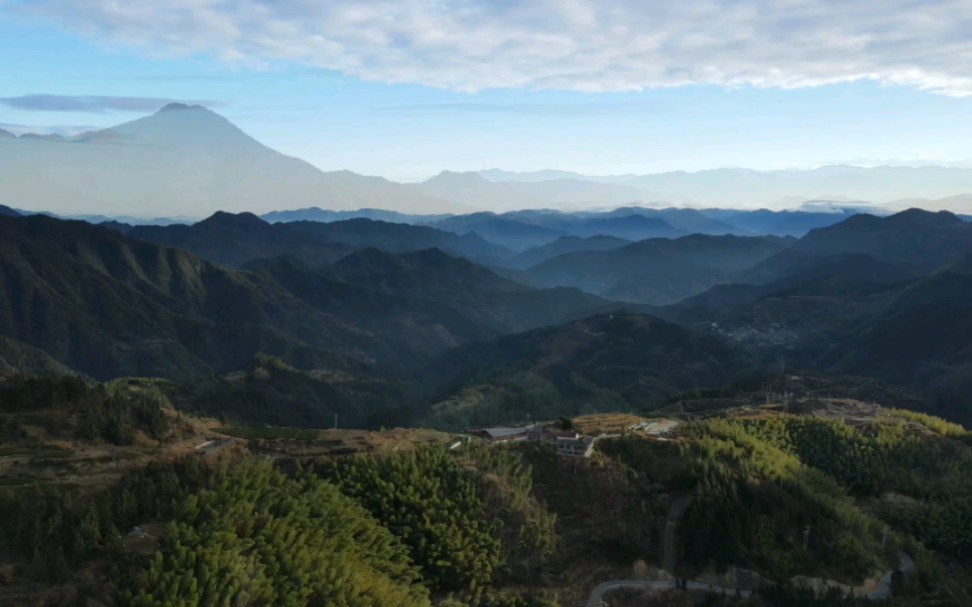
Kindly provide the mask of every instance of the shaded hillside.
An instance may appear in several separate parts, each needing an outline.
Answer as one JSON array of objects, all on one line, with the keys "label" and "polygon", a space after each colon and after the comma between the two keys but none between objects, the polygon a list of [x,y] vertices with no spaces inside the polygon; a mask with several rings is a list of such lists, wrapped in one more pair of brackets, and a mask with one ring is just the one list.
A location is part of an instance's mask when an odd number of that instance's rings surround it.
[{"label": "shaded hillside", "polygon": [[945,211],[935,213],[918,209],[913,209],[885,217],[866,215],[855,215],[833,226],[812,230],[789,249],[767,260],[742,276],[740,282],[761,283],[773,281],[802,270],[819,262],[819,258],[853,254],[869,255],[878,261],[893,264],[907,271],[911,277],[921,276],[939,268],[958,256],[972,251],[972,225]]},{"label": "shaded hillside", "polygon": [[801,237],[807,234],[810,230],[830,226],[845,220],[855,213],[851,212],[813,212],[794,210],[773,211],[766,209],[749,211],[730,209],[705,209],[700,212],[708,217],[753,234],[758,234]]},{"label": "shaded hillside", "polygon": [[787,240],[774,237],[750,237],[692,235],[673,240],[651,239],[608,251],[596,251],[565,254],[528,269],[527,273],[535,284],[543,286],[573,286],[609,299],[657,305],[669,304],[702,292],[715,284],[732,282],[735,277],[750,267],[786,248],[790,244]]},{"label": "shaded hillside", "polygon": [[674,227],[658,215],[632,209],[628,213],[562,213],[548,210],[511,212],[502,214],[488,213],[477,213],[449,217],[429,223],[435,227],[457,233],[475,232],[484,238],[518,252],[552,243],[562,236],[576,236],[580,237],[607,236],[629,240],[643,240],[649,238],[667,238],[685,235],[687,230]]},{"label": "shaded hillside", "polygon": [[853,254],[821,258],[807,258],[807,263],[792,274],[773,282],[759,285],[743,284],[729,284],[717,285],[698,295],[683,300],[660,311],[664,316],[678,319],[683,322],[724,321],[745,306],[770,297],[818,296],[848,297],[868,295],[893,289],[897,284],[908,282],[908,273],[895,265],[878,261],[869,255]]},{"label": "shaded hillside", "polygon": [[443,320],[458,315],[503,334],[518,332],[542,326],[561,323],[614,307],[610,302],[575,289],[565,288],[533,289],[500,277],[489,270],[462,259],[452,257],[436,249],[393,255],[372,249],[366,249],[351,254],[335,263],[330,269],[347,282],[363,286],[373,291],[408,298],[420,310],[427,310]]},{"label": "shaded hillside", "polygon": [[472,259],[505,257],[511,254],[509,250],[485,240],[476,234],[467,233],[457,234],[431,227],[396,223],[360,218],[327,223],[303,221],[280,224],[295,232],[321,241],[346,244],[356,248],[372,247],[395,253],[433,248],[438,248],[453,255]]},{"label": "shaded hillside", "polygon": [[43,217],[0,219],[0,333],[39,348],[73,368],[98,378],[124,375],[191,376],[238,368],[257,352],[275,353],[301,365],[342,365],[349,357],[385,361],[394,358],[381,339],[346,325],[261,278],[226,270],[185,252],[135,240],[104,228]]},{"label": "shaded hillside", "polygon": [[612,236],[595,236],[584,238],[576,236],[564,236],[553,242],[530,249],[507,261],[508,266],[518,269],[525,269],[564,254],[591,251],[613,250],[632,243],[628,240]]},{"label": "shaded hillside", "polygon": [[[646,217],[654,217],[662,219],[673,227],[686,233],[692,233],[716,235],[730,234],[745,235],[752,235],[749,231],[744,228],[732,225],[717,218],[707,216],[703,211],[687,208],[663,208],[659,209],[639,207],[622,207],[604,214],[613,216],[632,215],[640,215]],[[767,234],[776,234],[774,231]]]},{"label": "shaded hillside", "polygon": [[188,250],[216,263],[233,267],[240,267],[253,260],[290,255],[314,265],[329,264],[357,248],[374,247],[393,252],[411,251],[437,247],[459,256],[471,258],[490,258],[507,256],[510,252],[473,234],[461,236],[427,227],[358,218],[327,223],[308,221],[284,223],[270,223],[250,213],[235,214],[218,212],[207,219],[192,225],[146,226],[110,226],[136,238]]},{"label": "shaded hillside", "polygon": [[168,388],[169,397],[179,408],[245,425],[309,428],[332,427],[336,417],[341,427],[374,428],[410,423],[403,415],[404,405],[414,397],[415,387],[399,379],[377,377],[338,371],[301,371],[274,357],[258,355],[240,371],[224,375],[213,376]]},{"label": "shaded hillside", "polygon": [[[431,297],[416,300],[415,292],[421,293],[421,284],[410,285],[413,292],[396,292],[371,283],[368,279],[327,267],[321,268],[313,267],[293,257],[280,257],[252,262],[246,268],[268,283],[276,285],[280,292],[290,293],[329,316],[360,328],[395,346],[401,359],[416,365],[430,356],[460,344],[512,332],[480,323],[449,295],[441,299]],[[363,256],[374,255],[393,260],[398,257],[372,249],[366,249],[349,255],[349,264]],[[462,276],[455,276],[456,281],[462,281]],[[470,268],[480,269],[469,263]]]},{"label": "shaded hillside", "polygon": [[124,232],[131,237],[187,250],[215,263],[231,267],[239,267],[252,260],[289,254],[314,264],[330,263],[352,250],[350,246],[338,243],[322,241],[298,232],[280,224],[271,224],[249,213],[234,214],[218,212],[207,219],[192,225],[148,226],[130,227]]},{"label": "shaded hillside", "polygon": [[568,415],[586,411],[642,409],[682,390],[721,385],[750,367],[748,357],[722,340],[653,317],[619,313],[604,315],[462,347],[439,359],[430,368],[444,386],[438,403],[429,412],[429,422],[451,428],[469,424],[497,424],[521,421],[528,413],[534,417]]},{"label": "shaded hillside", "polygon": [[484,212],[449,217],[432,222],[429,225],[442,230],[459,234],[475,233],[487,240],[518,252],[554,241],[565,233],[560,231],[497,214]]},{"label": "shaded hillside", "polygon": [[962,422],[972,421],[972,411],[967,402],[972,386],[972,256],[965,255],[934,274],[917,280],[900,280],[903,272],[896,266],[861,254],[829,259],[812,269],[766,285],[723,285],[659,311],[664,317],[701,327],[761,353],[770,360],[784,360],[790,366],[811,368],[830,373],[868,376],[918,390],[932,401],[932,412]]},{"label": "shaded hillside", "polygon": [[934,397],[941,415],[967,423],[972,420],[972,409],[967,400],[972,391],[972,257],[966,256],[941,271],[907,286],[855,322],[839,345],[822,357],[820,364],[825,369],[869,375],[921,388]]},{"label": "shaded hillside", "polygon": [[[95,378],[129,375],[187,378],[239,369],[258,353],[273,354],[298,367],[400,374],[422,366],[431,357],[458,345],[575,318],[607,309],[608,302],[572,289],[536,290],[506,280],[481,267],[433,249],[399,256],[370,249],[348,255],[333,267],[312,266],[292,256],[251,262],[248,273],[226,270],[183,251],[129,238],[106,228],[42,217],[0,219],[0,334],[45,351],[56,360]],[[251,228],[263,233],[276,228],[252,216],[220,215],[207,222],[206,229],[219,228],[231,242]]]},{"label": "shaded hillside", "polygon": [[0,336],[0,377],[18,375],[46,377],[55,377],[72,375],[78,375],[73,370],[59,362],[42,350],[22,343],[8,337]]},{"label": "shaded hillside", "polygon": [[585,237],[601,235],[607,235],[634,241],[643,240],[651,238],[672,238],[687,235],[688,231],[674,227],[663,218],[635,213],[631,214],[602,217],[594,217],[577,223],[569,229],[570,234]]},{"label": "shaded hillside", "polygon": [[22,214],[14,209],[4,205],[0,205],[0,216],[7,216],[16,217]]}]

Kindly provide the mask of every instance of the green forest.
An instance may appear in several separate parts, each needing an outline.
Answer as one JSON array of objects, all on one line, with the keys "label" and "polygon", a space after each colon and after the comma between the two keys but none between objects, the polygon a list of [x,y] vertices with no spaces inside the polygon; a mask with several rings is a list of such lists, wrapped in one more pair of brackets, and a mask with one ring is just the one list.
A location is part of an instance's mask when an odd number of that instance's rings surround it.
[{"label": "green forest", "polygon": [[35,453],[26,466],[57,465],[70,454],[39,446],[36,429],[47,426],[59,442],[142,455],[116,479],[92,486],[76,475],[65,482],[5,482],[0,488],[0,581],[62,589],[41,604],[167,606],[214,605],[319,606],[441,605],[449,607],[527,607],[577,604],[601,581],[629,577],[637,568],[670,566],[679,580],[719,575],[736,568],[757,572],[765,582],[754,598],[726,597],[713,604],[851,604],[847,597],[810,599],[790,582],[794,576],[820,577],[851,585],[898,568],[904,553],[916,569],[895,579],[896,602],[942,597],[951,569],[972,563],[972,452],[965,429],[923,414],[887,409],[877,417],[861,420],[773,414],[723,414],[682,422],[676,439],[657,440],[629,434],[601,440],[590,459],[563,458],[542,442],[497,446],[460,442],[357,455],[269,458],[244,447],[205,457],[201,452],[158,451],[179,444],[189,419],[171,408],[162,392],[143,382],[89,385],[77,380],[21,380],[5,383],[0,419],[6,453]]}]

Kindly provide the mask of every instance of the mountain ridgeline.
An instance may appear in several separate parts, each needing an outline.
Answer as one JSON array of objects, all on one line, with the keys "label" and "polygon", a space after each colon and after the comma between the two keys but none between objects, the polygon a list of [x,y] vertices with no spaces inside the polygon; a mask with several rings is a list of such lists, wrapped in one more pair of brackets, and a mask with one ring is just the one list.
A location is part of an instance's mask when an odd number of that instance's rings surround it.
[{"label": "mountain ridgeline", "polygon": [[[423,419],[450,424],[447,403],[484,423],[511,421],[533,406],[539,413],[561,406],[573,412],[659,403],[678,390],[708,387],[786,365],[827,373],[865,375],[921,392],[929,409],[961,421],[970,416],[964,397],[970,386],[967,260],[972,251],[972,224],[951,213],[910,210],[884,216],[856,212],[878,207],[818,200],[794,211],[699,209],[644,204],[652,188],[685,185],[691,174],[593,179],[567,174],[444,173],[421,184],[404,185],[345,172],[326,173],[265,147],[225,119],[205,108],[175,104],[140,120],[66,139],[4,137],[0,144],[0,196],[12,205],[0,208],[0,335],[3,372],[72,373],[101,380],[134,375],[181,381],[177,394],[208,411],[261,423],[315,424],[337,410],[367,425]],[[131,199],[153,206],[155,200],[183,200],[199,212],[215,204],[227,209],[192,223],[160,219],[147,226],[129,223]],[[103,226],[29,214],[22,207],[62,210],[69,188],[77,203],[98,209]],[[629,324],[603,331],[613,337],[560,351],[581,326],[598,326],[613,315]],[[816,171],[812,178],[858,187],[864,173],[846,168]],[[283,197],[303,210],[251,214],[266,202]],[[698,174],[713,184],[742,184],[736,171]],[[611,210],[566,212],[551,208],[595,203],[617,206]],[[105,183],[96,206],[75,183]],[[770,178],[781,193],[800,176],[781,171]],[[285,376],[307,396],[303,406],[285,390]],[[961,181],[961,171],[944,171],[939,178]],[[239,396],[236,411],[219,391]],[[496,210],[463,214],[464,205]]]},{"label": "mountain ridgeline", "polygon": [[[206,108],[174,104],[144,119],[73,137],[15,136],[0,130],[0,201],[0,275],[0,605],[338,605],[350,607],[551,607],[586,604],[751,607],[902,605],[968,605],[972,580],[972,350],[972,221],[950,213],[910,209],[895,213],[862,201],[812,200],[792,211],[673,208],[719,191],[768,204],[810,188],[862,198],[883,190],[868,181],[878,175],[894,190],[940,193],[972,181],[968,170],[827,167],[814,171],[721,171],[592,177],[566,173],[446,172],[422,183],[402,184],[346,172],[328,173],[269,149]],[[270,209],[280,199],[298,210]],[[164,217],[139,219],[149,207]]]},{"label": "mountain ridgeline", "polygon": [[[653,405],[684,389],[707,388],[779,367],[781,356],[795,368],[869,376],[923,392],[928,410],[962,421],[970,417],[962,398],[970,386],[968,255],[972,255],[972,225],[951,214],[912,210],[884,218],[856,215],[832,226],[813,229],[804,238],[700,234],[633,241],[615,236],[555,236],[553,241],[518,252],[475,231],[459,233],[431,226],[363,218],[271,223],[252,214],[219,213],[193,225],[103,227],[42,216],[0,216],[3,301],[0,317],[5,372],[68,370],[96,379],[147,375],[189,383],[178,393],[208,411],[261,423],[316,424],[338,409],[367,425],[423,419],[455,427],[457,409],[484,423],[511,420],[529,410],[578,412]],[[300,408],[281,385],[262,385],[251,370],[258,355],[275,357],[312,396]],[[465,227],[500,226],[495,216],[469,216]],[[241,396],[237,412],[215,393],[221,390]],[[523,213],[515,221],[526,222],[550,212]],[[290,405],[255,407],[259,397]],[[241,372],[241,382],[213,379]],[[591,225],[589,217],[563,221]],[[352,402],[369,403],[354,414]],[[587,339],[581,348],[570,335]]]},{"label": "mountain ridgeline", "polygon": [[106,215],[131,215],[135,209],[153,209],[171,215],[210,213],[223,209],[240,211],[271,210],[271,201],[286,200],[298,206],[312,206],[326,200],[331,207],[347,209],[381,205],[387,199],[423,212],[462,211],[462,206],[426,195],[401,184],[344,171],[323,172],[305,161],[279,153],[261,144],[220,115],[198,105],[171,104],[152,115],[107,129],[86,133],[70,139],[0,138],[0,198],[26,207],[60,213],[91,209]]},{"label": "mountain ridgeline", "polygon": [[[566,317],[584,315],[608,303],[575,290],[535,291],[499,278],[488,271],[442,253],[406,258],[399,264],[393,254],[380,254],[378,267],[356,268],[353,258],[343,257],[343,266],[325,266],[334,248],[325,246],[320,268],[281,259],[253,266],[256,271],[229,270],[185,251],[138,240],[109,229],[43,217],[1,218],[4,283],[3,333],[44,350],[78,370],[96,377],[127,375],[188,376],[235,369],[259,351],[283,356],[310,368],[324,361],[407,368],[423,348],[402,352],[426,341],[435,344],[426,355],[466,340],[450,333],[459,327],[483,338],[498,330],[467,320],[463,307],[448,301],[438,302],[452,309],[453,323],[428,313],[418,296],[422,286],[400,278],[397,287],[389,286],[397,274],[415,271],[423,281],[440,281],[443,293],[461,296],[471,288],[480,290],[474,295],[466,295],[466,302],[485,301],[492,290],[506,299],[505,312],[516,330],[532,324],[517,312],[517,305],[538,317],[534,310],[560,308]],[[415,333],[393,344],[381,335],[393,324],[405,330],[436,334],[426,340]],[[369,297],[374,303],[373,312],[383,329],[373,332],[365,328]],[[222,214],[200,229],[210,232],[215,222],[240,226],[240,219]],[[232,237],[234,250],[248,245],[245,229]],[[373,281],[370,288],[346,282],[338,270],[344,267],[343,277],[358,275],[362,284]],[[273,230],[270,224],[244,217],[244,225]],[[272,263],[288,270],[278,278],[266,269]],[[478,279],[473,286],[463,273],[472,273]],[[285,288],[288,282],[303,298]],[[381,281],[370,272],[382,272]]]}]

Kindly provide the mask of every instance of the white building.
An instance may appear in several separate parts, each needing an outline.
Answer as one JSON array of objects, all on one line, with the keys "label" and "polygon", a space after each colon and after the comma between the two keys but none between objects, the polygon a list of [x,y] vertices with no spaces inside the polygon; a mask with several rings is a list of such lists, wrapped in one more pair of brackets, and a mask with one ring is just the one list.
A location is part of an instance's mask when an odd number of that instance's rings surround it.
[{"label": "white building", "polygon": [[549,441],[555,448],[558,454],[567,457],[589,457],[593,451],[594,443],[594,439],[589,437],[578,437],[574,438],[564,437],[557,437]]}]

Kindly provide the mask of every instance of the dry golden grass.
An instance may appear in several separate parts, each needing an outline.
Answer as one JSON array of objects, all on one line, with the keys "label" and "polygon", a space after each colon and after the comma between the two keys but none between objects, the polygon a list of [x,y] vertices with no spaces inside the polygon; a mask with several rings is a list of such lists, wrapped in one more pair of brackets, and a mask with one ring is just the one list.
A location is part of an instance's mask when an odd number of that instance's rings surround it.
[{"label": "dry golden grass", "polygon": [[624,431],[636,424],[646,421],[646,418],[634,415],[623,413],[606,413],[602,414],[594,414],[581,416],[574,418],[574,425],[578,432],[587,435],[596,436],[600,434],[616,434]]},{"label": "dry golden grass", "polygon": [[266,454],[284,457],[325,457],[343,455],[406,451],[410,451],[425,445],[446,444],[454,437],[448,433],[425,429],[396,428],[387,430],[375,431],[347,429],[335,429],[312,431],[302,431],[299,438],[281,437],[249,438],[248,442],[251,449]]},{"label": "dry golden grass", "polygon": [[[164,408],[163,412],[169,418],[170,430],[168,437],[160,442],[138,434],[134,445],[120,446],[53,435],[40,426],[20,423],[24,433],[24,438],[5,444],[0,443],[0,486],[19,486],[38,483],[45,484],[67,484],[88,488],[96,488],[111,485],[128,472],[141,467],[156,459],[168,459],[193,453],[196,445],[210,438],[225,438],[218,431],[219,423],[216,419],[201,418],[179,413],[171,408]],[[7,414],[8,419],[18,421],[17,415]]]}]

